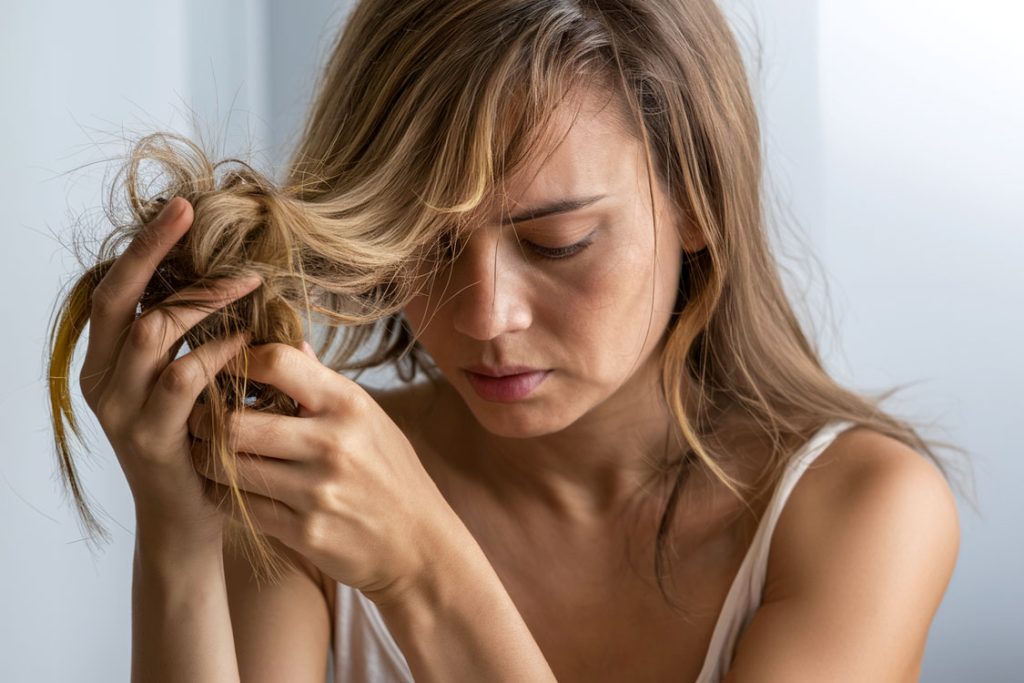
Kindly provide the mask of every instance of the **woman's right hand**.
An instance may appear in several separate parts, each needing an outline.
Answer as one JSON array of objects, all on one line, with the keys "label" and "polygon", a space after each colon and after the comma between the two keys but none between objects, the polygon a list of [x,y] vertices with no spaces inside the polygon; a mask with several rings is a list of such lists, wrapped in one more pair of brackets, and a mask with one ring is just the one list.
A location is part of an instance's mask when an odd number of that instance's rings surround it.
[{"label": "woman's right hand", "polygon": [[[94,290],[87,351],[79,379],[84,398],[97,417],[116,454],[135,501],[137,522],[186,542],[220,543],[223,517],[212,501],[203,496],[200,476],[194,469],[187,421],[197,399],[218,370],[243,349],[247,339],[240,335],[208,342],[174,360],[182,335],[212,312],[184,306],[171,307],[177,321],[161,309],[136,319],[136,307],[161,260],[192,225],[193,211],[190,202],[178,196],[167,203],[160,215],[139,232]],[[260,280],[255,275],[247,280],[234,280],[209,289],[190,287],[165,299],[167,303],[186,297],[209,301],[212,308],[219,308],[255,289]]]}]

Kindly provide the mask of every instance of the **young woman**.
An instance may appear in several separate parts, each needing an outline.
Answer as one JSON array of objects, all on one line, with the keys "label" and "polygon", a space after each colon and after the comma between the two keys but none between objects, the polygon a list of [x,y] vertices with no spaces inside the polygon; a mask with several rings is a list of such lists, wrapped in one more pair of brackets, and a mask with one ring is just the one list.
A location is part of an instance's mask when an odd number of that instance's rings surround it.
[{"label": "young woman", "polygon": [[[323,681],[329,653],[337,681],[916,681],[929,627],[955,566],[959,536],[955,502],[933,450],[911,427],[830,378],[788,304],[767,239],[761,192],[760,137],[742,61],[726,22],[711,0],[364,0],[354,9],[327,66],[287,180],[291,195],[220,189],[233,205],[172,199],[113,263],[88,298],[90,334],[80,385],[119,456],[138,506],[133,615],[133,677],[139,680]],[[151,315],[136,316],[137,305],[172,246],[212,215],[262,226],[326,226],[321,236],[360,234],[382,274],[397,253],[410,276],[399,306],[373,324],[345,330],[351,350],[383,332],[370,365],[392,361],[408,384],[385,392],[364,387],[336,372],[342,366],[282,342],[245,346],[244,334],[212,341],[174,359],[183,334],[211,312],[174,302],[203,298],[219,308],[270,282],[267,277],[175,294]],[[236,479],[228,476],[188,438],[211,439],[205,406],[194,404],[211,378],[203,366],[230,369],[289,395],[302,408],[295,417],[236,410],[229,429],[238,458]],[[296,565],[279,582],[258,588],[248,559],[223,547],[223,512],[204,491],[243,497],[253,525]]]}]

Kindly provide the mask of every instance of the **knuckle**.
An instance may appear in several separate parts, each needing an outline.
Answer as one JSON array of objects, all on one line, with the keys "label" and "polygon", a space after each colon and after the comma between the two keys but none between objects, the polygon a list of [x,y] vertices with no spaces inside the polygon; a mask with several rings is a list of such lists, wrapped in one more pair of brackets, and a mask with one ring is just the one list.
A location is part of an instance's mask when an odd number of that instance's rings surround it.
[{"label": "knuckle", "polygon": [[128,448],[135,454],[139,455],[151,452],[153,445],[153,441],[149,433],[145,430],[136,427],[129,430],[125,437],[125,442]]},{"label": "knuckle", "polygon": [[309,549],[319,549],[324,545],[325,533],[321,515],[306,515],[298,524],[298,536],[304,548]]},{"label": "knuckle", "polygon": [[330,461],[340,459],[342,442],[340,438],[333,429],[323,429],[310,433],[309,437],[311,450],[326,457]]},{"label": "knuckle", "polygon": [[108,392],[104,392],[95,398],[95,407],[94,411],[98,419],[105,429],[115,424],[116,411],[114,408],[112,396]]},{"label": "knuckle", "polygon": [[91,311],[92,316],[96,318],[103,318],[107,317],[113,307],[116,300],[105,277],[97,285],[92,292]]},{"label": "knuckle", "polygon": [[313,486],[309,494],[312,510],[332,510],[337,508],[340,492],[337,485],[329,481],[324,482],[320,482]]},{"label": "knuckle", "polygon": [[281,344],[268,345],[266,352],[266,362],[272,372],[286,367],[289,361],[289,355],[285,345]]},{"label": "knuckle", "polygon": [[181,394],[186,393],[191,389],[198,378],[198,374],[192,363],[187,363],[182,359],[171,363],[164,370],[159,378],[159,382],[161,389],[172,394]]},{"label": "knuckle", "polygon": [[162,315],[151,314],[139,318],[131,325],[128,338],[133,347],[140,348],[148,348],[156,345],[161,339],[164,333],[166,325],[166,321]]}]

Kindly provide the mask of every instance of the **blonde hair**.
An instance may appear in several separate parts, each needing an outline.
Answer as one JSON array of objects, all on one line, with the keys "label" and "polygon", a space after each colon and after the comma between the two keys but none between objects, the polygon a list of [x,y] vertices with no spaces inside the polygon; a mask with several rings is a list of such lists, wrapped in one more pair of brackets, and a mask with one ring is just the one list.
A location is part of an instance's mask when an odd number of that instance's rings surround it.
[{"label": "blonde hair", "polygon": [[[949,480],[951,472],[933,448],[955,445],[923,439],[911,424],[882,411],[880,403],[898,389],[866,398],[830,378],[789,303],[767,238],[759,125],[740,51],[725,19],[713,0],[363,0],[352,11],[317,84],[317,94],[287,172],[279,187],[239,162],[221,177],[199,148],[171,135],[150,136],[131,152],[126,180],[129,214],[95,266],[79,279],[59,308],[51,336],[51,406],[62,471],[89,526],[98,528],[82,499],[61,419],[75,426],[66,386],[71,353],[87,319],[93,289],[121,245],[155,214],[160,202],[143,196],[135,170],[144,158],[160,162],[170,175],[158,196],[183,195],[196,205],[194,227],[158,276],[143,309],[185,285],[257,271],[264,286],[186,337],[190,345],[240,329],[253,329],[255,342],[301,343],[302,317],[315,312],[328,328],[317,352],[335,370],[357,370],[391,363],[405,383],[436,371],[402,316],[403,305],[420,284],[416,275],[425,263],[433,273],[445,266],[444,238],[469,228],[479,209],[504,181],[543,150],[552,112],[575,88],[601,82],[623,98],[623,121],[645,145],[649,176],[660,182],[685,219],[701,233],[707,248],[685,255],[680,282],[681,310],[673,317],[661,359],[661,390],[674,416],[678,445],[688,456],[663,463],[670,489],[657,533],[654,562],[659,588],[671,604],[662,580],[669,574],[665,550],[680,492],[695,467],[704,468],[746,504],[772,490],[795,445],[831,420],[848,420],[898,440],[931,458]],[[722,467],[724,435],[715,430],[726,410],[739,413],[770,448],[765,468],[753,483],[736,479]],[[210,404],[237,407],[247,390],[218,383],[210,387]],[[689,386],[698,396],[696,414],[686,414],[683,397]],[[287,411],[286,397],[270,397],[265,408]],[[230,473],[231,453],[214,439],[218,454]],[[250,538],[264,559],[264,548],[250,524]]]}]

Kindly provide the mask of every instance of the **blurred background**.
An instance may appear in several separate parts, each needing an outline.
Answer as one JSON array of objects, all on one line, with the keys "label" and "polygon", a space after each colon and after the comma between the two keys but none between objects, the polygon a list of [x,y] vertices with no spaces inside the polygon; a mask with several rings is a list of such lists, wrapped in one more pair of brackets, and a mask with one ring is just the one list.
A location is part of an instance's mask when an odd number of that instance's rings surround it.
[{"label": "blurred background", "polygon": [[[961,498],[962,551],[952,584],[933,624],[921,680],[937,682],[1022,680],[1024,631],[1023,461],[1016,431],[1024,367],[1019,358],[1024,332],[1024,270],[1014,261],[1024,250],[1019,206],[1024,112],[1024,5],[1007,0],[818,2],[814,0],[725,0],[723,4],[744,46],[762,117],[770,187],[776,192],[777,241],[791,294],[835,375],[851,386],[871,393],[900,383],[911,386],[886,404],[891,411],[925,423],[924,436],[951,441],[970,451],[978,510]],[[46,326],[57,294],[79,267],[59,238],[79,219],[102,227],[102,192],[127,139],[157,129],[202,137],[225,156],[238,155],[275,176],[295,137],[320,63],[350,7],[347,1],[307,0],[303,2],[166,0],[160,3],[99,0],[88,3],[3,1],[0,31],[0,193],[7,244],[0,252],[2,342],[0,350],[0,681],[127,681],[130,667],[130,594],[134,520],[132,500],[114,455],[79,397],[92,452],[80,462],[86,488],[113,540],[98,552],[91,549],[59,484],[47,410],[44,364]]]}]

